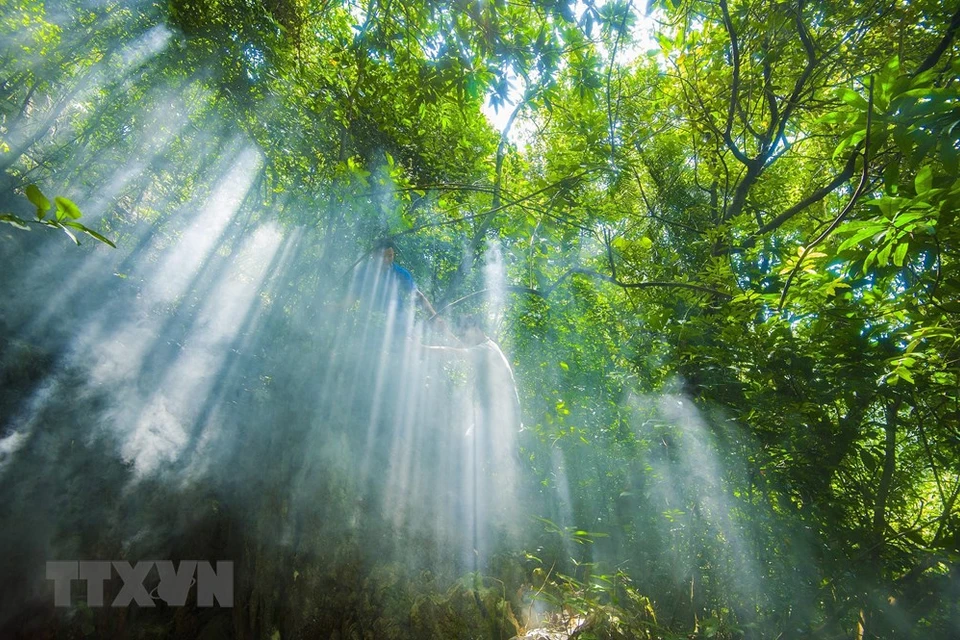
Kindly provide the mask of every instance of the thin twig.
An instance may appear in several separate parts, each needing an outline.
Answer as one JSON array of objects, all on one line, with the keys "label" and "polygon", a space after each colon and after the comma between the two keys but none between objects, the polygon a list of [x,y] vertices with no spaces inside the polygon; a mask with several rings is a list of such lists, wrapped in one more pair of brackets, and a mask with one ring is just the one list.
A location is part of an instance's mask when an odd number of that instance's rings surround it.
[{"label": "thin twig", "polygon": [[[485,288],[466,295],[447,304],[437,310],[429,319],[430,322],[435,318],[443,314],[446,310],[467,300],[475,297],[495,290],[494,288]],[[531,295],[542,298],[546,298],[546,294],[538,290],[527,287],[511,285],[506,285],[503,290],[518,293],[522,293]]]},{"label": "thin twig", "polygon": [[570,272],[596,278],[616,285],[622,288],[627,289],[660,288],[682,288],[727,298],[732,298],[730,294],[703,286],[687,282],[673,281],[654,281],[632,282],[624,282],[607,275],[585,268],[573,268]]}]

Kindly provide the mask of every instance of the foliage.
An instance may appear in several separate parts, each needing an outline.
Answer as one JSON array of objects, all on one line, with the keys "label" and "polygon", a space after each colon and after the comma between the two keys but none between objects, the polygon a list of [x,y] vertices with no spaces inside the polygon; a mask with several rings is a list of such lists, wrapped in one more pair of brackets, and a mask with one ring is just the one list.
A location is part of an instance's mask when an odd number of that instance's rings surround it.
[{"label": "foliage", "polygon": [[[2,3],[0,105],[4,194],[25,194],[38,214],[5,213],[0,221],[77,231],[123,249],[136,262],[144,226],[172,245],[181,231],[176,215],[212,192],[239,152],[238,133],[255,145],[262,160],[245,201],[254,215],[306,233],[305,267],[289,274],[276,326],[291,327],[315,294],[318,273],[345,273],[379,236],[395,238],[401,259],[445,316],[482,310],[483,257],[499,250],[506,270],[509,302],[493,329],[515,366],[527,430],[522,456],[533,481],[550,503],[539,566],[525,577],[550,603],[590,620],[580,637],[836,637],[954,637],[959,619],[960,348],[960,161],[960,10],[930,0],[814,3],[752,0],[625,2],[489,2],[254,0],[175,1],[133,9],[121,2]],[[458,634],[473,595],[463,587],[412,596],[424,635]],[[34,184],[51,184],[100,216],[104,236],[79,224],[79,207],[62,195],[51,203]],[[689,481],[707,463],[716,471],[715,483]],[[506,621],[506,601],[484,592]],[[495,130],[483,113],[506,114]],[[664,408],[677,397],[697,409]]]},{"label": "foliage", "polygon": [[0,221],[11,225],[22,230],[30,230],[30,224],[36,224],[62,230],[65,234],[79,246],[79,240],[71,230],[78,231],[112,247],[116,248],[115,244],[107,238],[76,221],[83,215],[77,205],[67,198],[61,196],[55,197],[54,202],[56,206],[53,219],[46,219],[47,214],[53,206],[50,201],[35,184],[29,184],[25,190],[25,194],[28,199],[36,208],[36,220],[24,220],[12,214],[0,214]]}]

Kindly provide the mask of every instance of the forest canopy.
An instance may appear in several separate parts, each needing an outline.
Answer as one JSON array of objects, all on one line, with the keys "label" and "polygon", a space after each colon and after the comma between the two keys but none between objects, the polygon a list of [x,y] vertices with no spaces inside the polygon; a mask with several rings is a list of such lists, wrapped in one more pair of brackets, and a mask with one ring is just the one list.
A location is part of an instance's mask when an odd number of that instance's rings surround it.
[{"label": "forest canopy", "polygon": [[[753,0],[455,0],[197,0],[28,2],[0,2],[0,276],[5,299],[0,316],[0,516],[4,521],[0,635],[31,638],[71,629],[103,637],[207,637],[468,638],[956,638],[960,630],[960,19],[956,2]],[[391,435],[390,421],[411,403],[345,411],[340,380],[383,394],[422,374],[417,410],[440,422],[454,406],[431,410],[447,383],[470,402],[458,365],[417,369],[347,337],[372,331],[342,297],[358,266],[386,238],[437,312],[420,324],[478,315],[513,370],[523,426],[510,450],[491,454],[517,460],[511,484],[522,530],[461,562],[422,564],[433,537],[404,537],[370,505],[393,494],[397,476],[363,499],[365,473],[349,454]],[[236,610],[218,616],[198,608],[175,620],[172,608],[119,621],[110,609],[55,610],[41,571],[45,559],[138,557],[220,557],[237,561]],[[404,454],[406,478],[453,454],[428,430],[382,451],[386,469]],[[137,453],[159,432],[166,452],[144,468]],[[92,492],[106,496],[104,507],[82,514]],[[196,430],[173,433],[186,414]]]}]

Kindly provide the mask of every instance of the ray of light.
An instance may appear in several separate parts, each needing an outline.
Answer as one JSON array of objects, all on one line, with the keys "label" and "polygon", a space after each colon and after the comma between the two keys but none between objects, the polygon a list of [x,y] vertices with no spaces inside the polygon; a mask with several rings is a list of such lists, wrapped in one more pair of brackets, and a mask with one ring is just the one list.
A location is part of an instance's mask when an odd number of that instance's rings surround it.
[{"label": "ray of light", "polygon": [[[122,451],[126,458],[134,463],[138,473],[147,474],[166,461],[173,461],[182,453],[191,436],[189,428],[195,421],[204,398],[213,386],[238,329],[237,319],[243,317],[256,300],[261,284],[268,274],[267,269],[283,238],[282,233],[271,224],[259,228],[245,240],[235,260],[231,261],[230,277],[221,280],[208,297],[198,316],[195,328],[189,335],[180,355],[166,372],[157,389],[144,402],[136,420],[119,419],[116,424],[133,424]],[[202,433],[201,440],[210,438],[212,434]],[[203,429],[213,429],[213,425],[203,425]]]}]

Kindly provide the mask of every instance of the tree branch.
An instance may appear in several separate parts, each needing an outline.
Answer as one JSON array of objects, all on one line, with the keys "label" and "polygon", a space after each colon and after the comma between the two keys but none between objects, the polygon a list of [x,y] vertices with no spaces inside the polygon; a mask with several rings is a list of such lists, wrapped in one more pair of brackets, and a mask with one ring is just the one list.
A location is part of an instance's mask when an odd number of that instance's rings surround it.
[{"label": "tree branch", "polygon": [[463,216],[455,219],[429,223],[424,223],[403,231],[399,232],[390,237],[397,237],[418,232],[423,229],[427,228],[445,226],[481,217],[488,216],[531,199],[540,194],[557,187],[563,187],[578,180],[588,174],[598,170],[601,168],[592,168],[554,182],[526,195],[502,204],[500,206],[480,213]]},{"label": "tree branch", "polygon": [[602,280],[616,285],[622,288],[627,289],[662,288],[681,288],[709,294],[725,298],[731,298],[731,295],[705,286],[685,282],[665,281],[651,281],[628,283],[630,282],[623,282],[610,276],[589,269],[576,267],[571,269],[571,273],[584,275]]},{"label": "tree branch", "polygon": [[821,200],[847,181],[853,176],[860,145],[853,152],[841,172],[836,175],[830,182],[815,191],[802,200],[793,205],[769,221],[752,234],[742,245],[740,249],[746,249],[752,247],[760,236],[773,231],[793,217],[812,205]]},{"label": "tree branch", "polygon": [[611,87],[613,71],[616,57],[622,35],[632,8],[632,0],[626,7],[613,46],[607,73],[606,92],[606,102],[609,132],[610,154],[610,158],[611,166],[614,166],[615,155],[615,132],[616,128],[612,105],[611,94]]},{"label": "tree branch", "polygon": [[702,230],[687,224],[667,219],[652,213],[653,209],[645,193],[640,176],[635,167],[631,166],[630,168],[637,182],[640,194],[646,208],[647,208],[647,216],[668,225],[674,225],[687,230],[692,231],[698,234],[703,234]]},{"label": "tree branch", "polygon": [[803,21],[802,13],[805,0],[799,0],[795,23],[798,33],[806,54],[806,63],[803,71],[795,83],[794,88],[783,109],[775,138],[771,142],[771,149],[775,148],[784,135],[787,124],[797,106],[801,95],[807,82],[813,73],[817,63],[816,50]]},{"label": "tree branch", "polygon": [[960,5],[958,7],[951,19],[948,29],[936,47],[915,72],[914,75],[918,75],[923,72],[933,68],[939,61],[942,56],[950,45],[956,33],[960,27]]},{"label": "tree branch", "polygon": [[[435,311],[428,321],[432,321],[439,316],[452,307],[457,305],[465,301],[493,290],[492,288],[485,288],[466,295],[447,304]],[[510,285],[505,285],[504,290],[517,293],[523,293],[546,299],[547,294],[532,288]]]},{"label": "tree branch", "polygon": [[869,158],[870,146],[869,141],[872,122],[873,100],[873,90],[874,80],[871,76],[869,86],[869,93],[867,109],[866,134],[864,141],[863,169],[860,181],[846,206],[828,227],[815,239],[804,248],[786,282],[778,304],[778,310],[783,308],[790,285],[796,274],[798,273],[804,259],[812,249],[830,235],[852,210],[857,200],[866,187],[869,175]]},{"label": "tree branch", "polygon": [[731,91],[726,122],[723,133],[723,139],[734,156],[743,164],[749,165],[750,161],[734,142],[731,135],[737,102],[739,97],[740,75],[740,58],[739,45],[736,32],[732,23],[728,5],[726,0],[720,0],[719,5],[722,12],[723,22],[731,42],[732,76]]}]

